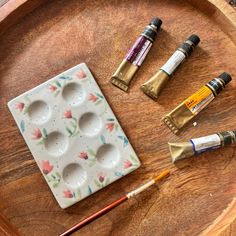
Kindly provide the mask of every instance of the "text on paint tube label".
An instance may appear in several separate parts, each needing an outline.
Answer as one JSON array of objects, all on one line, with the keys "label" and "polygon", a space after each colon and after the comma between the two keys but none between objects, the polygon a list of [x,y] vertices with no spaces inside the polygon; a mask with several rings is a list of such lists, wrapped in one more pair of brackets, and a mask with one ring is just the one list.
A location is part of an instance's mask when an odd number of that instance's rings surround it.
[{"label": "text on paint tube label", "polygon": [[168,75],[171,75],[182,62],[184,61],[185,57],[184,53],[178,50],[177,50],[161,68],[161,70],[165,71]]},{"label": "text on paint tube label", "polygon": [[191,144],[192,143],[194,150],[195,153],[198,154],[204,152],[208,150],[216,149],[220,147],[221,147],[221,141],[220,137],[216,134],[212,134],[214,135],[211,135],[199,138],[193,139],[190,140]]},{"label": "text on paint tube label", "polygon": [[197,114],[211,102],[214,98],[214,96],[212,92],[207,86],[203,86],[195,93],[189,97],[184,101],[185,104],[191,112],[195,115]]},{"label": "text on paint tube label", "polygon": [[144,36],[140,36],[136,41],[132,47],[127,54],[125,58],[127,60],[131,63],[137,66],[141,66],[141,65],[149,51],[152,45],[152,42],[150,41],[145,37]]}]

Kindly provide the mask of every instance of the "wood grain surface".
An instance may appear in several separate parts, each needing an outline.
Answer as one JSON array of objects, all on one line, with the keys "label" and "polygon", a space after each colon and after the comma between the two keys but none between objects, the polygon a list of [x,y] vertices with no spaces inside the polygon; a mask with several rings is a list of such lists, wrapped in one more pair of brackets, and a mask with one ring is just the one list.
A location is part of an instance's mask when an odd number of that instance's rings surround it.
[{"label": "wood grain surface", "polygon": [[[198,235],[206,230],[222,213],[232,201],[236,194],[235,168],[236,168],[235,146],[209,152],[198,157],[182,161],[175,166],[171,162],[167,142],[193,138],[221,131],[236,129],[236,73],[235,69],[236,47],[230,34],[226,34],[224,29],[219,27],[212,14],[201,11],[185,1],[163,0],[136,1],[128,0],[94,1],[56,0],[45,4],[19,21],[17,25],[8,29],[0,39],[0,187],[0,211],[22,235],[58,235],[90,214],[110,203],[166,168],[171,169],[172,175],[160,187],[156,186],[118,207],[106,215],[79,231],[77,235],[143,235],[147,236]],[[82,62],[87,63],[141,160],[142,165],[139,169],[71,207],[65,210],[60,209],[43,178],[14,121],[6,105],[9,100],[69,68]],[[177,137],[161,122],[161,117],[207,82],[224,71],[231,73],[233,80],[227,87],[195,120],[198,125],[194,127],[191,122]],[[163,21],[163,26],[150,52],[131,85],[129,93],[125,93],[110,84],[109,79],[127,52],[150,19],[155,16],[160,17]],[[141,84],[152,76],[165,62],[180,43],[192,33],[198,34],[202,40],[191,56],[179,69],[161,95],[156,103],[142,93],[139,88]],[[230,235],[236,235],[235,231]]]},{"label": "wood grain surface", "polygon": [[203,235],[213,236],[217,235],[222,236],[235,235],[236,231],[236,198],[234,198],[227,208],[223,211],[221,215],[212,223],[212,225],[207,228],[202,234]]}]

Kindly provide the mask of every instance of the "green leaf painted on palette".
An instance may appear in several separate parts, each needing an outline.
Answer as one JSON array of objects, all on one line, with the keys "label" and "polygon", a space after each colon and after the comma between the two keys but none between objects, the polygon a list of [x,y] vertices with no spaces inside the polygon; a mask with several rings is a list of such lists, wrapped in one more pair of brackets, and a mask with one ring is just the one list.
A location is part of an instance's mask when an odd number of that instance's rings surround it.
[{"label": "green leaf painted on palette", "polygon": [[69,137],[72,136],[73,132],[69,129],[70,128],[66,126],[66,129],[69,134]]},{"label": "green leaf painted on palette", "polygon": [[76,194],[78,199],[82,198],[81,197],[81,193],[80,189],[77,189]]},{"label": "green leaf painted on palette", "polygon": [[114,121],[114,118],[108,118],[107,121]]},{"label": "green leaf painted on palette", "polygon": [[66,80],[66,76],[62,75],[63,76],[59,76],[59,79],[64,80]]},{"label": "green leaf painted on palette", "polygon": [[97,187],[102,188],[102,184],[99,183],[98,180],[95,179],[94,181]]},{"label": "green leaf painted on palette", "polygon": [[44,138],[48,138],[48,136],[47,132],[45,128],[43,128],[42,131]]},{"label": "green leaf painted on palette", "polygon": [[61,181],[56,181],[58,182],[54,182],[52,186],[55,188],[58,187],[58,186],[60,182]]},{"label": "green leaf painted on palette", "polygon": [[130,155],[131,160],[135,163],[138,163],[137,159],[132,155]]},{"label": "green leaf painted on palette", "polygon": [[22,134],[25,130],[25,124],[24,120],[21,120],[20,125],[20,127]]},{"label": "green leaf painted on palette", "polygon": [[73,121],[70,121],[70,123],[73,128],[77,128],[77,124]]},{"label": "green leaf painted on palette", "polygon": [[116,122],[115,124],[115,130],[117,131],[119,127],[119,126]]},{"label": "green leaf painted on palette", "polygon": [[59,81],[56,80],[55,82],[57,86],[61,88],[62,87]]},{"label": "green leaf painted on palette", "polygon": [[108,177],[105,181],[105,186],[109,184],[110,180]]},{"label": "green leaf painted on palette", "polygon": [[88,153],[92,156],[95,157],[96,155],[96,154],[92,149],[88,149]]},{"label": "green leaf painted on palette", "polygon": [[98,93],[95,93],[99,98],[104,99],[104,97]]},{"label": "green leaf painted on palette", "polygon": [[96,159],[94,158],[95,159],[90,159],[88,165],[90,167],[91,167],[96,163]]},{"label": "green leaf painted on palette", "polygon": [[104,144],[106,143],[105,138],[102,134],[100,137],[100,139],[103,145]]},{"label": "green leaf painted on palette", "polygon": [[51,175],[53,179],[56,179],[55,175],[53,174]]},{"label": "green leaf painted on palette", "polygon": [[24,99],[29,103],[31,103],[31,101],[28,96],[25,96]]},{"label": "green leaf painted on palette", "polygon": [[118,177],[122,177],[124,175],[120,172],[115,172],[114,174]]},{"label": "green leaf painted on palette", "polygon": [[54,95],[56,98],[60,92],[60,90],[57,90]]},{"label": "green leaf painted on palette", "polygon": [[72,80],[73,78],[69,76],[61,75],[63,76],[59,76],[59,79],[64,80]]},{"label": "green leaf painted on palette", "polygon": [[79,130],[78,130],[72,134],[71,137],[73,137],[77,135],[78,133],[79,135]]},{"label": "green leaf painted on palette", "polygon": [[24,114],[28,113],[29,109],[29,106],[25,106],[23,114]]},{"label": "green leaf painted on palette", "polygon": [[91,195],[93,193],[91,188],[88,184],[88,194]]},{"label": "green leaf painted on palette", "polygon": [[123,147],[126,147],[128,144],[129,143],[128,139],[124,136],[118,136],[118,139],[119,137],[122,141],[123,139]]},{"label": "green leaf painted on palette", "polygon": [[44,143],[44,139],[43,139],[36,144],[38,145],[43,145]]},{"label": "green leaf painted on palette", "polygon": [[59,178],[61,178],[61,175],[57,172],[55,172],[55,175]]},{"label": "green leaf painted on palette", "polygon": [[102,101],[103,100],[98,100],[95,104],[95,105],[99,105]]}]

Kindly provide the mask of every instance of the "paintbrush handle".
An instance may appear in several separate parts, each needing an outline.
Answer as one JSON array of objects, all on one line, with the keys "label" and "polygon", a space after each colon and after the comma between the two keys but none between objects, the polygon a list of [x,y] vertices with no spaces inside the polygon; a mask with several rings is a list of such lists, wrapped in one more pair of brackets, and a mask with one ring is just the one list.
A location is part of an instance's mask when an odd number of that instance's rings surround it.
[{"label": "paintbrush handle", "polygon": [[60,235],[61,236],[66,236],[70,235],[86,225],[90,223],[100,217],[107,213],[122,203],[128,199],[127,195],[124,196],[112,203],[108,205],[102,209],[96,212],[83,220],[68,230]]},{"label": "paintbrush handle", "polygon": [[60,235],[61,236],[66,236],[70,235],[83,227],[88,224],[107,213],[125,201],[129,199],[142,192],[157,182],[168,176],[170,172],[171,171],[167,170],[165,171],[164,171],[159,175],[151,180],[145,184],[134,190],[125,195],[119,199],[100,210],[96,212],[90,216],[86,218],[68,230]]}]

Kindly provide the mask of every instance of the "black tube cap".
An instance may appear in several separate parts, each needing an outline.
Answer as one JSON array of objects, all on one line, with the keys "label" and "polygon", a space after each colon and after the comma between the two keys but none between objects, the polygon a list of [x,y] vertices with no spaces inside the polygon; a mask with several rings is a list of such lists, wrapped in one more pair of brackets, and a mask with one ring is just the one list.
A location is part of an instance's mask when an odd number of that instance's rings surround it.
[{"label": "black tube cap", "polygon": [[156,17],[157,18],[153,18],[150,22],[149,25],[153,25],[156,26],[157,29],[159,29],[162,24],[162,20]]},{"label": "black tube cap", "polygon": [[190,36],[187,40],[191,41],[196,47],[200,41],[200,40],[199,36],[198,36],[194,34]]},{"label": "black tube cap", "polygon": [[229,83],[232,79],[232,77],[230,76],[231,75],[225,72],[222,73],[222,74],[217,77],[221,78],[225,83],[225,85]]}]

